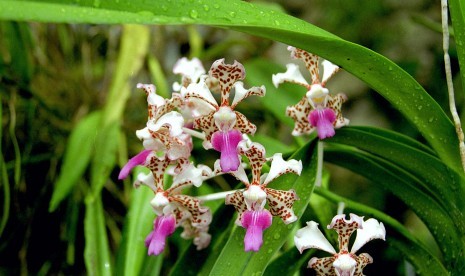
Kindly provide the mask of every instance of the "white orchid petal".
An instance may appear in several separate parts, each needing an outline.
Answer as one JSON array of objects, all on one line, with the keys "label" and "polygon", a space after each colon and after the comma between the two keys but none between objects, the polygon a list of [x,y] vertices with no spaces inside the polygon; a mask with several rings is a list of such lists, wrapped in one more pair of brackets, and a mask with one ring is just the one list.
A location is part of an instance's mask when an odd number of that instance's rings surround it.
[{"label": "white orchid petal", "polygon": [[298,65],[290,63],[286,65],[287,69],[288,70],[284,73],[273,74],[272,79],[272,81],[275,87],[278,87],[280,83],[286,82],[290,82],[298,84],[304,86],[308,86],[308,83],[302,75],[299,69]]},{"label": "white orchid petal", "polygon": [[161,96],[156,94],[156,89],[155,85],[151,84],[146,84],[138,83],[137,86],[138,89],[143,89],[146,91],[147,95],[147,101],[149,105],[153,105],[157,107],[159,107],[165,104],[166,102],[166,100],[162,97]]},{"label": "white orchid petal", "polygon": [[351,249],[351,253],[355,253],[365,244],[370,241],[374,239],[380,239],[385,240],[386,231],[384,226],[382,222],[379,222],[375,219],[372,218],[362,223],[362,228],[357,229],[357,233],[356,238],[353,245]]},{"label": "white orchid petal", "polygon": [[356,271],[357,261],[349,254],[339,254],[333,263],[333,266],[335,270],[336,274],[341,276],[345,275],[349,276],[350,275],[354,275],[355,269]]},{"label": "white orchid petal", "polygon": [[313,221],[308,221],[306,227],[299,229],[296,233],[294,237],[294,241],[297,248],[301,253],[306,249],[313,248],[320,249],[332,254],[336,254],[336,252],[332,246],[319,229],[317,223]]},{"label": "white orchid petal", "polygon": [[211,177],[213,174],[212,170],[207,166],[201,164],[197,166],[197,167],[192,164],[194,163],[190,163],[187,167],[182,170],[182,172],[174,176],[173,183],[171,187],[172,188],[177,187],[175,186],[181,185],[187,182],[191,182],[191,184],[197,187],[200,187],[204,180]]},{"label": "white orchid petal", "polygon": [[159,118],[156,122],[150,121],[147,124],[147,126],[150,130],[155,131],[159,130],[163,125],[170,125],[170,135],[174,137],[181,135],[183,133],[184,119],[180,113],[175,111],[171,111],[171,112],[165,114]]},{"label": "white orchid petal", "polygon": [[191,79],[191,81],[195,83],[199,79],[201,75],[205,74],[206,72],[201,62],[198,58],[193,58],[192,60],[188,60],[185,56],[176,62],[173,68],[173,73],[176,74],[180,74]]},{"label": "white orchid petal", "polygon": [[212,110],[214,110],[218,107],[219,107],[216,101],[205,82],[205,78],[202,77],[198,83],[192,83],[185,89],[181,89],[181,96],[189,100],[189,102],[193,102],[194,104],[198,102],[203,102],[203,104],[208,104]]},{"label": "white orchid petal", "polygon": [[322,83],[326,83],[339,69],[339,66],[336,65],[326,60],[324,60],[321,64],[323,68],[323,74]]},{"label": "white orchid petal", "polygon": [[139,173],[134,183],[133,184],[136,189],[142,185],[148,186],[150,188],[154,191],[158,190],[157,189],[155,184],[155,180],[152,173],[145,174],[143,173]]},{"label": "white orchid petal", "polygon": [[245,89],[244,86],[243,82],[239,81],[237,81],[234,85],[235,89],[235,93],[233,101],[231,105],[233,107],[235,106],[244,99],[251,95],[256,95],[261,97],[265,96],[266,92],[266,90],[265,86],[257,87],[253,87],[249,89]]},{"label": "white orchid petal", "polygon": [[162,193],[164,192],[157,192],[155,195],[155,196],[151,201],[150,203],[152,206],[157,215],[162,215],[165,207],[170,203],[168,198]]},{"label": "white orchid petal", "polygon": [[283,160],[282,155],[281,153],[276,153],[273,157],[273,161],[272,161],[270,170],[263,183],[265,185],[269,183],[276,178],[283,174],[288,173],[294,173],[298,175],[300,175],[302,170],[302,163],[299,159],[299,161],[292,159],[287,161]]}]

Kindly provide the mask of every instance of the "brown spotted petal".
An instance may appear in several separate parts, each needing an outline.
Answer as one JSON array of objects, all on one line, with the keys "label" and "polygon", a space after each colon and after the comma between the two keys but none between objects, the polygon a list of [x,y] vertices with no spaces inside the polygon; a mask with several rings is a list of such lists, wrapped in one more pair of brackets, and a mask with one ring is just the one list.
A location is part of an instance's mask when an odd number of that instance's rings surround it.
[{"label": "brown spotted petal", "polygon": [[308,115],[312,109],[312,108],[306,96],[304,96],[296,105],[287,107],[286,111],[286,115],[292,118],[295,124],[292,133],[293,136],[298,136],[311,133],[315,128],[311,126],[308,120]]},{"label": "brown spotted petal", "polygon": [[164,190],[163,183],[164,174],[169,164],[173,162],[165,156],[165,157],[160,158],[155,155],[152,155],[146,165],[146,167],[150,169],[154,178],[155,187],[157,188],[156,192]]},{"label": "brown spotted petal", "polygon": [[345,219],[345,213],[340,215],[336,215],[332,220],[331,224],[326,227],[329,229],[334,229],[338,233],[339,249],[339,253],[345,253],[349,252],[348,248],[349,242],[350,237],[357,229],[362,228],[363,218],[358,216],[354,214],[350,214],[350,219],[348,220]]},{"label": "brown spotted petal", "polygon": [[230,91],[234,83],[245,78],[245,70],[242,64],[236,61],[232,64],[224,64],[224,58],[215,61],[212,65],[209,71],[209,76],[214,78],[218,80],[221,92],[221,105],[229,105],[229,97]]},{"label": "brown spotted petal", "polygon": [[235,222],[236,225],[242,226],[241,219],[242,219],[242,215],[247,209],[243,194],[243,191],[237,191],[235,192],[227,195],[225,199],[225,204],[228,205],[233,205],[236,210],[238,214],[238,216]]},{"label": "brown spotted petal", "polygon": [[237,105],[239,103],[244,99],[248,97],[253,95],[261,97],[265,96],[266,90],[265,86],[257,87],[253,87],[249,89],[248,90],[244,88],[244,86],[243,82],[239,81],[237,82],[236,82],[234,86],[235,88],[235,93],[233,101],[231,105],[231,109],[234,109]]},{"label": "brown spotted petal", "polygon": [[187,195],[170,195],[169,198],[170,202],[174,202],[178,204],[180,210],[189,212],[191,217],[190,218],[191,222],[194,227],[201,226],[205,226],[210,224],[212,217],[209,207],[202,207],[199,200]]},{"label": "brown spotted petal", "polygon": [[343,117],[341,111],[342,105],[347,99],[346,95],[341,93],[340,93],[335,96],[328,96],[328,101],[326,106],[330,108],[334,111],[336,115],[336,119],[334,123],[334,128],[339,128],[345,126],[349,124],[349,120],[348,119]]},{"label": "brown spotted petal", "polygon": [[282,154],[281,153],[277,153],[273,155],[272,160],[271,166],[268,174],[267,174],[265,179],[263,183],[264,187],[266,185],[283,174],[292,173],[299,175],[301,174],[302,168],[302,163],[299,159],[299,161],[293,159],[286,161],[282,158]]},{"label": "brown spotted petal", "polygon": [[357,264],[354,276],[363,276],[363,269],[364,269],[366,265],[373,263],[373,258],[367,253],[362,253],[357,256],[355,254],[355,257]]},{"label": "brown spotted petal", "polygon": [[265,153],[265,148],[261,144],[254,142],[247,146],[247,141],[241,141],[238,145],[238,153],[245,156],[249,159],[249,163],[252,170],[252,178],[251,185],[260,185],[260,180],[261,172],[263,165],[266,161]]},{"label": "brown spotted petal", "polygon": [[319,57],[304,50],[290,46],[289,45],[288,50],[291,51],[291,57],[296,59],[300,59],[304,62],[307,69],[310,73],[311,74],[312,84],[320,83],[319,76],[319,72],[318,63]]},{"label": "brown spotted petal", "polygon": [[257,129],[255,125],[250,122],[246,117],[246,116],[241,113],[237,111],[233,111],[236,115],[236,123],[234,127],[234,128],[238,130],[243,134],[255,134],[256,130]]},{"label": "brown spotted petal", "polygon": [[263,189],[266,191],[268,204],[270,208],[270,212],[273,216],[277,216],[281,218],[285,224],[291,223],[297,220],[297,216],[294,213],[292,209],[295,200],[299,199],[297,195],[294,190],[285,191],[281,190],[277,190],[269,188]]},{"label": "brown spotted petal", "polygon": [[318,258],[314,257],[309,261],[308,266],[309,268],[313,268],[316,272],[318,276],[337,276],[337,275],[333,267],[333,263],[335,259],[334,255],[333,257]]},{"label": "brown spotted petal", "polygon": [[[218,131],[218,129],[216,125],[215,126],[214,116],[215,112],[213,111],[206,115],[198,118],[194,120],[194,128],[199,129],[201,129],[205,134],[205,140],[209,142],[214,132]],[[211,144],[210,147],[211,149]]]}]

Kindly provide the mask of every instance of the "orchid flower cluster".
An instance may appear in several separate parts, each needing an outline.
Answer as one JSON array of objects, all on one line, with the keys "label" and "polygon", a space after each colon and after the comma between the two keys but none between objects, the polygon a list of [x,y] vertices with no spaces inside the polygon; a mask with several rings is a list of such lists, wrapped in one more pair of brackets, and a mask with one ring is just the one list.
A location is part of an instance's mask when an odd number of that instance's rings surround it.
[{"label": "orchid flower cluster", "polygon": [[[163,252],[167,238],[179,227],[183,227],[182,238],[192,238],[199,251],[209,245],[211,237],[208,231],[212,216],[211,212],[200,199],[183,193],[186,187],[200,187],[205,180],[223,174],[230,174],[245,185],[244,189],[229,191],[225,197],[225,204],[234,206],[238,214],[236,224],[246,229],[244,241],[245,251],[258,251],[263,244],[263,233],[272,223],[272,216],[279,217],[286,225],[298,220],[293,210],[294,201],[299,199],[294,189],[286,191],[267,188],[269,183],[286,173],[301,174],[303,162],[293,159],[285,161],[280,152],[267,159],[264,146],[248,138],[256,132],[257,127],[235,109],[240,102],[250,96],[265,97],[265,86],[244,89],[245,68],[238,61],[227,65],[223,59],[216,60],[207,73],[199,60],[182,58],[174,66],[173,73],[181,75],[181,82],[172,84],[174,92],[169,100],[157,95],[154,84],[138,84],[137,87],[146,93],[148,106],[148,119],[145,128],[135,132],[141,141],[144,149],[129,161],[121,170],[119,178],[125,179],[134,167],[143,166],[151,170],[149,174],[139,174],[133,184],[136,188],[142,185],[149,187],[154,192],[154,198],[150,203],[156,215],[152,231],[145,240],[149,255],[157,255]],[[332,137],[336,129],[348,124],[349,120],[341,116],[341,105],[347,99],[342,93],[332,97],[325,85],[328,80],[339,68],[327,61],[320,62],[324,70],[320,81],[319,57],[290,46],[291,57],[303,60],[313,80],[308,84],[295,64],[288,64],[286,72],[272,76],[275,87],[284,82],[292,82],[304,86],[308,90],[303,98],[295,105],[287,108],[287,114],[296,122],[292,135],[308,134],[316,130],[320,139]],[[308,265],[315,268],[319,275],[362,275],[362,268],[372,260],[368,254],[355,255],[356,251],[367,241],[374,238],[384,238],[385,233],[383,225],[372,219],[363,223],[363,218],[351,214],[351,221],[346,221],[343,216],[336,216],[328,228],[338,230],[340,250],[338,254],[324,238],[314,222],[307,222],[307,226],[296,232],[295,245],[301,251],[307,248],[320,248],[334,255],[320,260],[313,258]],[[213,169],[201,164],[195,165],[192,160],[193,137],[201,139],[204,149],[214,149],[220,153]],[[347,251],[348,238],[357,229],[357,239],[351,251]],[[172,185],[167,189],[164,175],[172,175]],[[270,162],[269,172],[263,174],[262,170],[266,162]],[[251,179],[246,175],[245,167],[251,168]],[[248,159],[248,166],[242,161],[242,157]]]}]

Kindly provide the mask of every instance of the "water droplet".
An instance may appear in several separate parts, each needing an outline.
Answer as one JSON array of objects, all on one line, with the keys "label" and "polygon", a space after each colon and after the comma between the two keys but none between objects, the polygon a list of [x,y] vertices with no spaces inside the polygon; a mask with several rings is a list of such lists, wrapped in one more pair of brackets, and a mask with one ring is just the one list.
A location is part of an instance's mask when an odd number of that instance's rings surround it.
[{"label": "water droplet", "polygon": [[169,8],[165,5],[162,5],[161,8],[163,11],[167,11],[168,9]]},{"label": "water droplet", "polygon": [[431,117],[431,119],[430,117],[428,121],[431,123],[434,121],[434,117]]},{"label": "water droplet", "polygon": [[272,249],[268,249],[267,253],[270,254],[274,251]]},{"label": "water droplet", "polygon": [[99,8],[101,4],[101,1],[99,0],[94,0],[93,5],[95,8]]},{"label": "water droplet", "polygon": [[221,8],[220,7],[219,4],[214,4],[214,8],[217,9]]},{"label": "water droplet", "polygon": [[191,18],[196,19],[198,16],[198,12],[195,10],[191,10],[190,12],[190,16]]},{"label": "water droplet", "polygon": [[420,110],[424,107],[422,106],[421,105],[417,107],[418,109],[419,110]]},{"label": "water droplet", "polygon": [[230,13],[229,11],[229,15],[232,17],[235,17],[236,16],[236,12],[232,11]]},{"label": "water droplet", "polygon": [[203,8],[205,11],[209,11],[209,9],[210,9],[208,5],[204,5]]},{"label": "water droplet", "polygon": [[390,65],[388,68],[389,71],[392,71],[393,69],[392,65],[391,67]]},{"label": "water droplet", "polygon": [[275,20],[274,23],[277,27],[278,26],[280,25],[280,22],[277,20]]},{"label": "water droplet", "polygon": [[276,240],[280,238],[280,234],[279,233],[275,233],[273,236],[274,239]]}]

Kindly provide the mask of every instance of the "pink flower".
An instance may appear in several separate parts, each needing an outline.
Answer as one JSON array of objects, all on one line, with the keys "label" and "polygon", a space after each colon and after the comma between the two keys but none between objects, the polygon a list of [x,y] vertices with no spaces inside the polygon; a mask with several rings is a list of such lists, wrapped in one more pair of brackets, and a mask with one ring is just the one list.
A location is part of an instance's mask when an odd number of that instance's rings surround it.
[{"label": "pink flower", "polygon": [[336,119],[336,115],[332,109],[326,108],[322,109],[318,108],[311,111],[308,117],[308,121],[309,121],[312,127],[316,127],[319,139],[323,139],[331,137],[335,135],[334,125],[333,124]]},{"label": "pink flower", "polygon": [[159,216],[155,219],[154,224],[154,230],[149,234],[145,240],[145,246],[148,247],[148,255],[158,255],[163,252],[165,245],[167,236],[171,235],[175,231],[176,221],[174,215],[166,215],[168,216],[162,215],[164,216]]},{"label": "pink flower", "polygon": [[213,133],[211,141],[213,148],[221,153],[220,158],[220,165],[223,172],[228,172],[237,170],[240,164],[239,157],[237,151],[237,147],[238,143],[242,140],[242,134],[237,130],[231,130],[224,132],[220,131]]},{"label": "pink flower", "polygon": [[264,209],[260,211],[245,211],[242,216],[241,222],[243,227],[247,229],[244,241],[245,245],[245,251],[258,251],[263,243],[263,231],[271,226],[272,220],[272,215],[268,210]]}]

